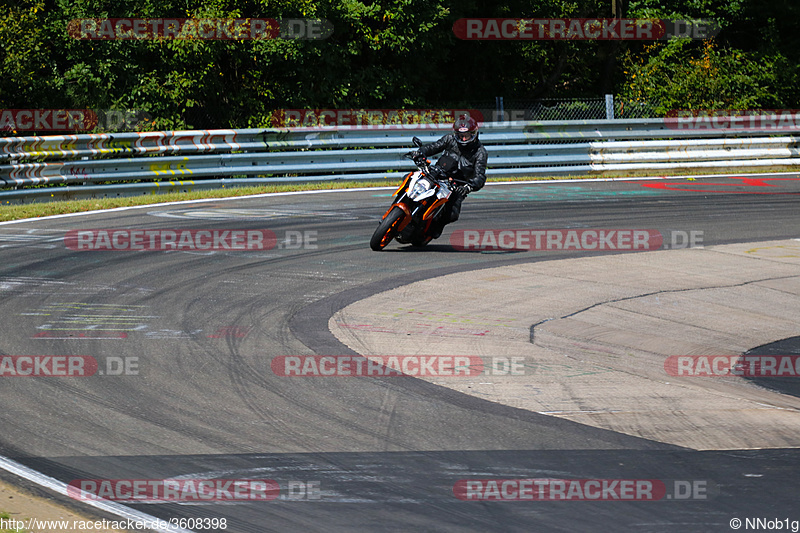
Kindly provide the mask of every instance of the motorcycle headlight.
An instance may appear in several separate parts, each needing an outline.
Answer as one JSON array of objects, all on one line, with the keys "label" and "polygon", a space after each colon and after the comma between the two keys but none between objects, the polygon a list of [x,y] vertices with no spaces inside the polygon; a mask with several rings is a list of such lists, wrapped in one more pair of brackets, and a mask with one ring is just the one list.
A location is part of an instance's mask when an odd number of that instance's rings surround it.
[{"label": "motorcycle headlight", "polygon": [[427,180],[421,179],[413,186],[411,192],[411,196],[416,197],[424,193],[430,188],[431,184]]}]

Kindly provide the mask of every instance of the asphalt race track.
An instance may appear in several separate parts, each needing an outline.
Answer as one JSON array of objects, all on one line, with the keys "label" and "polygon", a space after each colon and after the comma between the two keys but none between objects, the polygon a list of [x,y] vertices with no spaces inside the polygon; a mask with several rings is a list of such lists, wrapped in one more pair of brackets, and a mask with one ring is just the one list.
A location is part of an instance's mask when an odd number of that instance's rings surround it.
[{"label": "asphalt race track", "polygon": [[[389,204],[391,191],[379,190],[280,195],[166,205],[0,225],[0,356],[92,356],[99,370],[87,377],[0,377],[0,454],[68,484],[72,480],[236,479],[275,480],[281,496],[269,501],[134,503],[127,506],[157,518],[225,518],[230,532],[299,531],[732,531],[730,520],[748,517],[782,521],[784,532],[800,517],[797,507],[800,450],[768,449],[696,451],[493,403],[412,378],[334,377],[286,378],[272,372],[272,359],[288,355],[356,355],[328,331],[328,319],[343,307],[380,292],[444,274],[464,272],[464,294],[475,289],[468,272],[489,267],[595,255],[602,252],[460,251],[449,245],[448,235],[459,229],[554,228],[654,228],[664,233],[702,231],[704,245],[800,238],[800,175],[786,174],[770,180],[727,178],[491,185],[469,196],[458,223],[448,227],[441,239],[420,250],[393,243],[382,253],[371,252],[368,239]],[[655,501],[461,501],[453,491],[459,480],[517,479],[658,480],[668,491]],[[64,239],[70,230],[271,230],[278,242],[271,250],[86,251],[70,249]],[[797,397],[797,385],[781,382],[779,392]],[[776,349],[796,354],[796,341]],[[701,490],[686,496],[686,482]]]}]

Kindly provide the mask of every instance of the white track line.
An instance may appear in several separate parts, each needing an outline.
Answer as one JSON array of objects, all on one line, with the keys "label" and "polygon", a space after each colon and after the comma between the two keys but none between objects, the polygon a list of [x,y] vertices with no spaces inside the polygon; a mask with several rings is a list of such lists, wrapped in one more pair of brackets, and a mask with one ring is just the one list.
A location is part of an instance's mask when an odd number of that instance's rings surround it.
[{"label": "white track line", "polygon": [[[50,477],[10,459],[0,456],[0,469],[4,470],[34,483],[68,497],[67,484]],[[126,507],[118,503],[106,500],[87,500],[82,503],[115,515],[126,521],[143,522],[154,524],[166,523],[168,521]],[[147,529],[161,533],[194,533],[190,530],[184,529],[175,526],[171,526],[166,528],[158,527]]]}]

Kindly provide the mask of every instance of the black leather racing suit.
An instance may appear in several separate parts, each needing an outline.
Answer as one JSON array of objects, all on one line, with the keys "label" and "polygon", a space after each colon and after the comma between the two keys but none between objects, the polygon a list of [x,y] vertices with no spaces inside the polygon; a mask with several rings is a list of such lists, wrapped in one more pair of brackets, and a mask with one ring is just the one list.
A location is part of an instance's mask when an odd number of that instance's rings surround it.
[{"label": "black leather racing suit", "polygon": [[[448,174],[454,177],[461,184],[465,182],[470,186],[473,191],[478,191],[484,186],[486,178],[485,173],[487,165],[488,153],[477,137],[464,147],[457,142],[455,132],[442,137],[437,141],[419,148],[419,152],[427,157],[443,151],[442,158],[447,155],[455,161],[454,167]],[[462,203],[466,195],[453,194],[446,205],[435,232],[440,234],[443,227],[447,224],[458,220]]]}]

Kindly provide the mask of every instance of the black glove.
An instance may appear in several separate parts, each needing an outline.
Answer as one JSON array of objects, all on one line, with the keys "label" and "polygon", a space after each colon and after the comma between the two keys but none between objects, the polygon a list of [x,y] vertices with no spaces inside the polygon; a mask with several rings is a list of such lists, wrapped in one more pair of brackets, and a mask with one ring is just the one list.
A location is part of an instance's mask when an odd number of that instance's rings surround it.
[{"label": "black glove", "polygon": [[462,185],[455,188],[454,191],[455,192],[460,195],[466,197],[472,190],[471,186],[467,184],[468,185]]},{"label": "black glove", "polygon": [[417,150],[404,154],[404,158],[405,157],[415,160],[419,159],[423,157],[421,153]]}]

